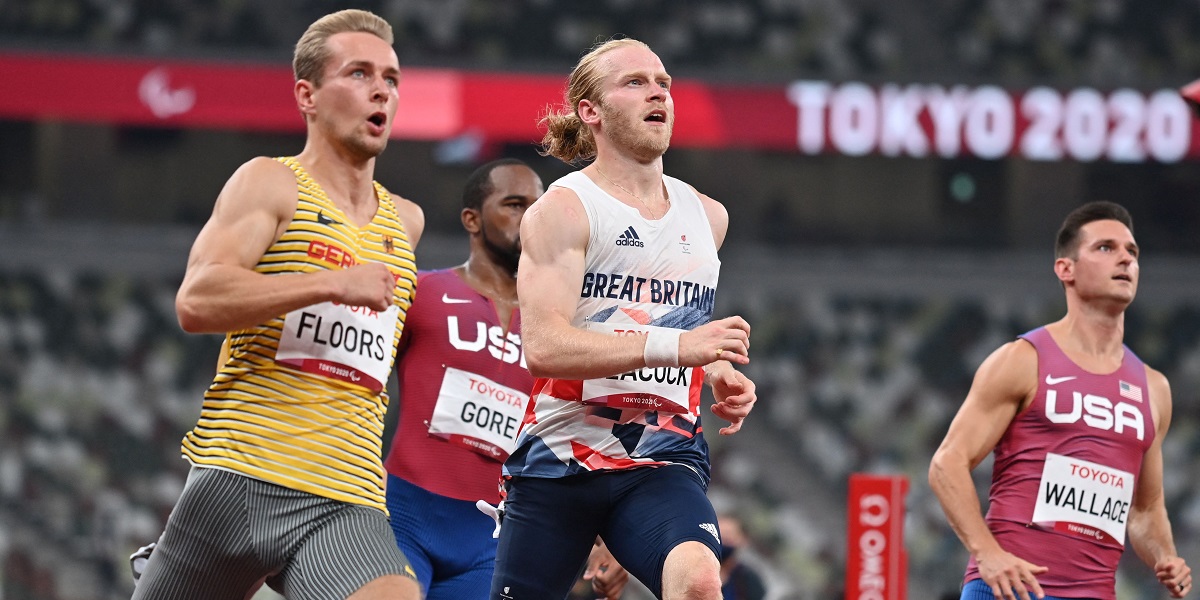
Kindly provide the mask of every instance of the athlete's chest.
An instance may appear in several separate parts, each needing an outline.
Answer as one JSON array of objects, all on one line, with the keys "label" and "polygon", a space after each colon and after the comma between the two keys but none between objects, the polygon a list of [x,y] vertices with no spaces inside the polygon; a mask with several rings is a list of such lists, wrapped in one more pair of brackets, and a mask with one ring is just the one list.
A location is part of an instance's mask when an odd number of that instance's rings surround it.
[{"label": "athlete's chest", "polygon": [[509,366],[526,369],[520,327],[520,314],[514,310],[503,320],[497,310],[507,310],[466,286],[427,285],[423,282],[419,286],[419,311],[414,311],[409,325],[413,326],[421,344],[433,344],[441,347],[440,355],[462,367],[474,364],[499,363],[498,367]]},{"label": "athlete's chest", "polygon": [[1072,437],[1084,440],[1091,438],[1107,442],[1111,448],[1141,453],[1152,443],[1155,431],[1150,403],[1142,382],[1132,382],[1120,377],[1099,377],[1083,373],[1067,374],[1061,375],[1045,374],[1034,402],[1030,407],[1029,422],[1039,430],[1054,438]]}]

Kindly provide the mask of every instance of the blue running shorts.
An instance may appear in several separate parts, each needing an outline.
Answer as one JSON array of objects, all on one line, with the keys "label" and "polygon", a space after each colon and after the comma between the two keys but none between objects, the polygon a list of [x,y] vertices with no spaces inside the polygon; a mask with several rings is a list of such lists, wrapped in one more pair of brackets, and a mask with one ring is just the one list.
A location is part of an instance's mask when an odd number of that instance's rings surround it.
[{"label": "blue running shorts", "polygon": [[564,598],[580,574],[597,534],[604,539],[610,551],[626,570],[661,598],[662,572],[667,554],[680,543],[696,540],[708,546],[718,558],[720,551],[716,514],[705,494],[707,488],[698,474],[682,464],[624,470],[599,471],[558,478],[517,477],[509,480],[491,594],[492,600]]},{"label": "blue running shorts", "polygon": [[478,510],[473,502],[454,499],[430,492],[401,478],[389,474],[387,481],[387,504],[392,528],[399,548],[411,563],[427,600],[481,600],[487,597],[492,577],[497,545],[497,540],[491,536],[496,525],[492,519]]}]

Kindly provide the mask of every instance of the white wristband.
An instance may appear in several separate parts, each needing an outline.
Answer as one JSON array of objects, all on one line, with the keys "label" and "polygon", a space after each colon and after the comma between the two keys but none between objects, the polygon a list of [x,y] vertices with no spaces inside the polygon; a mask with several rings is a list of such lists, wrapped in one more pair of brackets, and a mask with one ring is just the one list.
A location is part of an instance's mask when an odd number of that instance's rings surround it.
[{"label": "white wristband", "polygon": [[658,367],[679,367],[679,338],[684,330],[671,328],[657,328],[649,331],[645,341],[645,346],[643,355],[647,367],[653,368]]}]

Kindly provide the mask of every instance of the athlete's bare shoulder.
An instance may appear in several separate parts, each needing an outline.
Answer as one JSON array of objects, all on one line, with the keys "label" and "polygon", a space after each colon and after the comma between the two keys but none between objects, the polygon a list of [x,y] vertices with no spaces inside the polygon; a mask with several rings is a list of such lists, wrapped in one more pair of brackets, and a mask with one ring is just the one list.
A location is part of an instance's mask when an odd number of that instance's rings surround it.
[{"label": "athlete's bare shoulder", "polygon": [[267,211],[281,221],[290,221],[298,200],[296,176],[288,166],[270,157],[260,156],[243,163],[230,177],[218,197],[216,210],[222,210],[240,212],[244,210]]},{"label": "athlete's bare shoulder", "polygon": [[728,211],[724,205],[707,195],[700,192],[691,184],[687,184],[690,189],[697,195],[701,202],[712,229],[715,244],[718,249],[722,247],[728,229],[729,219]]},{"label": "athlete's bare shoulder", "polygon": [[1018,401],[1023,409],[1026,400],[1030,400],[1037,388],[1038,362],[1036,350],[1031,343],[1023,339],[1017,339],[1004,344],[990,354],[978,368],[972,388],[972,392],[978,392],[989,401],[1005,403]]},{"label": "athlete's bare shoulder", "polygon": [[1167,378],[1164,374],[1146,364],[1145,368],[1151,403],[1152,413],[1155,420],[1156,429],[1161,431],[1169,425],[1173,411],[1173,406],[1170,386]]},{"label": "athlete's bare shoulder", "polygon": [[275,158],[267,156],[257,156],[243,163],[232,175],[231,179],[242,177],[266,177],[274,181],[285,180],[293,180],[295,176],[291,168],[286,164]]},{"label": "athlete's bare shoulder", "polygon": [[1145,364],[1148,385],[1152,388],[1158,387],[1169,394],[1170,390],[1169,382],[1165,374]]},{"label": "athlete's bare shoulder", "polygon": [[685,184],[701,201],[705,205],[706,209],[711,205],[724,207],[721,203],[709,196],[701,192],[694,186],[685,182]]},{"label": "athlete's bare shoulder", "polygon": [[565,187],[553,186],[528,208],[520,222],[520,234],[522,242],[522,255],[521,264],[525,266],[527,257],[533,259],[530,264],[546,264],[565,259],[567,251],[583,252],[590,239],[590,222],[582,202],[574,191]]},{"label": "athlete's bare shoulder", "polygon": [[527,228],[536,229],[566,227],[575,228],[582,227],[585,232],[588,228],[588,219],[586,211],[580,198],[574,190],[560,186],[552,186],[536,202],[531,205],[522,219],[521,227],[524,238]]},{"label": "athlete's bare shoulder", "polygon": [[1035,347],[1028,341],[1024,339],[1015,339],[1002,345],[992,352],[986,360],[982,363],[980,369],[987,368],[1017,375],[1026,375],[1036,379],[1037,371],[1037,352]]},{"label": "athlete's bare shoulder", "polygon": [[554,213],[561,211],[583,210],[582,202],[576,191],[567,187],[553,185],[530,207],[529,211],[540,211]]},{"label": "athlete's bare shoulder", "polygon": [[289,166],[274,158],[265,156],[259,156],[249,160],[241,165],[230,178],[231,181],[246,178],[253,179],[264,185],[283,184],[294,185],[295,179],[295,174]]},{"label": "athlete's bare shoulder", "polygon": [[416,248],[424,229],[425,223],[425,217],[422,207],[413,201],[392,192],[388,191],[396,211],[403,225],[411,247]]}]

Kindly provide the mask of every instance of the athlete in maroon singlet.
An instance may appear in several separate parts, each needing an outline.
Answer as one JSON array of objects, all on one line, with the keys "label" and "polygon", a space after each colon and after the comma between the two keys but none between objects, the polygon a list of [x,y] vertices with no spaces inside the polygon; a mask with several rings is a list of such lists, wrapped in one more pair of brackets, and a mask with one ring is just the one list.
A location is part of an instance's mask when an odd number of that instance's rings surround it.
[{"label": "athlete in maroon singlet", "polygon": [[495,505],[500,499],[498,484],[500,465],[512,449],[534,381],[524,363],[520,334],[520,314],[511,306],[504,307],[465,282],[462,267],[456,268],[421,273],[417,281],[421,301],[413,304],[402,340],[398,372],[401,382],[401,412],[394,440],[385,464],[389,473],[436,494],[473,503],[480,498]]},{"label": "athlete in maroon singlet", "polygon": [[[468,178],[463,195],[462,222],[472,241],[467,263],[450,269],[421,273],[398,351],[399,421],[385,465],[388,472],[387,500],[397,544],[410,559],[427,600],[466,600],[486,598],[491,581],[496,551],[493,520],[475,507],[478,500],[498,504],[501,464],[513,449],[534,381],[525,363],[515,285],[516,270],[520,255],[519,224],[526,210],[544,191],[539,177],[526,164],[514,159],[503,159],[483,165]],[[586,575],[600,594],[619,597],[628,576],[599,542],[591,555]]]},{"label": "athlete in maroon singlet", "polygon": [[[971,554],[962,598],[1084,598],[1114,600],[1116,568],[1127,541],[1174,598],[1183,597],[1191,588],[1190,568],[1177,556],[1163,498],[1162,441],[1171,421],[1171,396],[1166,377],[1144,364],[1123,344],[1124,312],[1135,296],[1139,275],[1138,252],[1128,211],[1112,202],[1094,202],[1077,208],[1065,220],[1056,240],[1055,272],[1064,287],[1068,312],[1063,319],[1032,331],[996,350],[979,368],[970,391],[932,461],[929,479],[953,528]],[[970,473],[991,451],[995,454],[988,515],[984,519]]]}]

